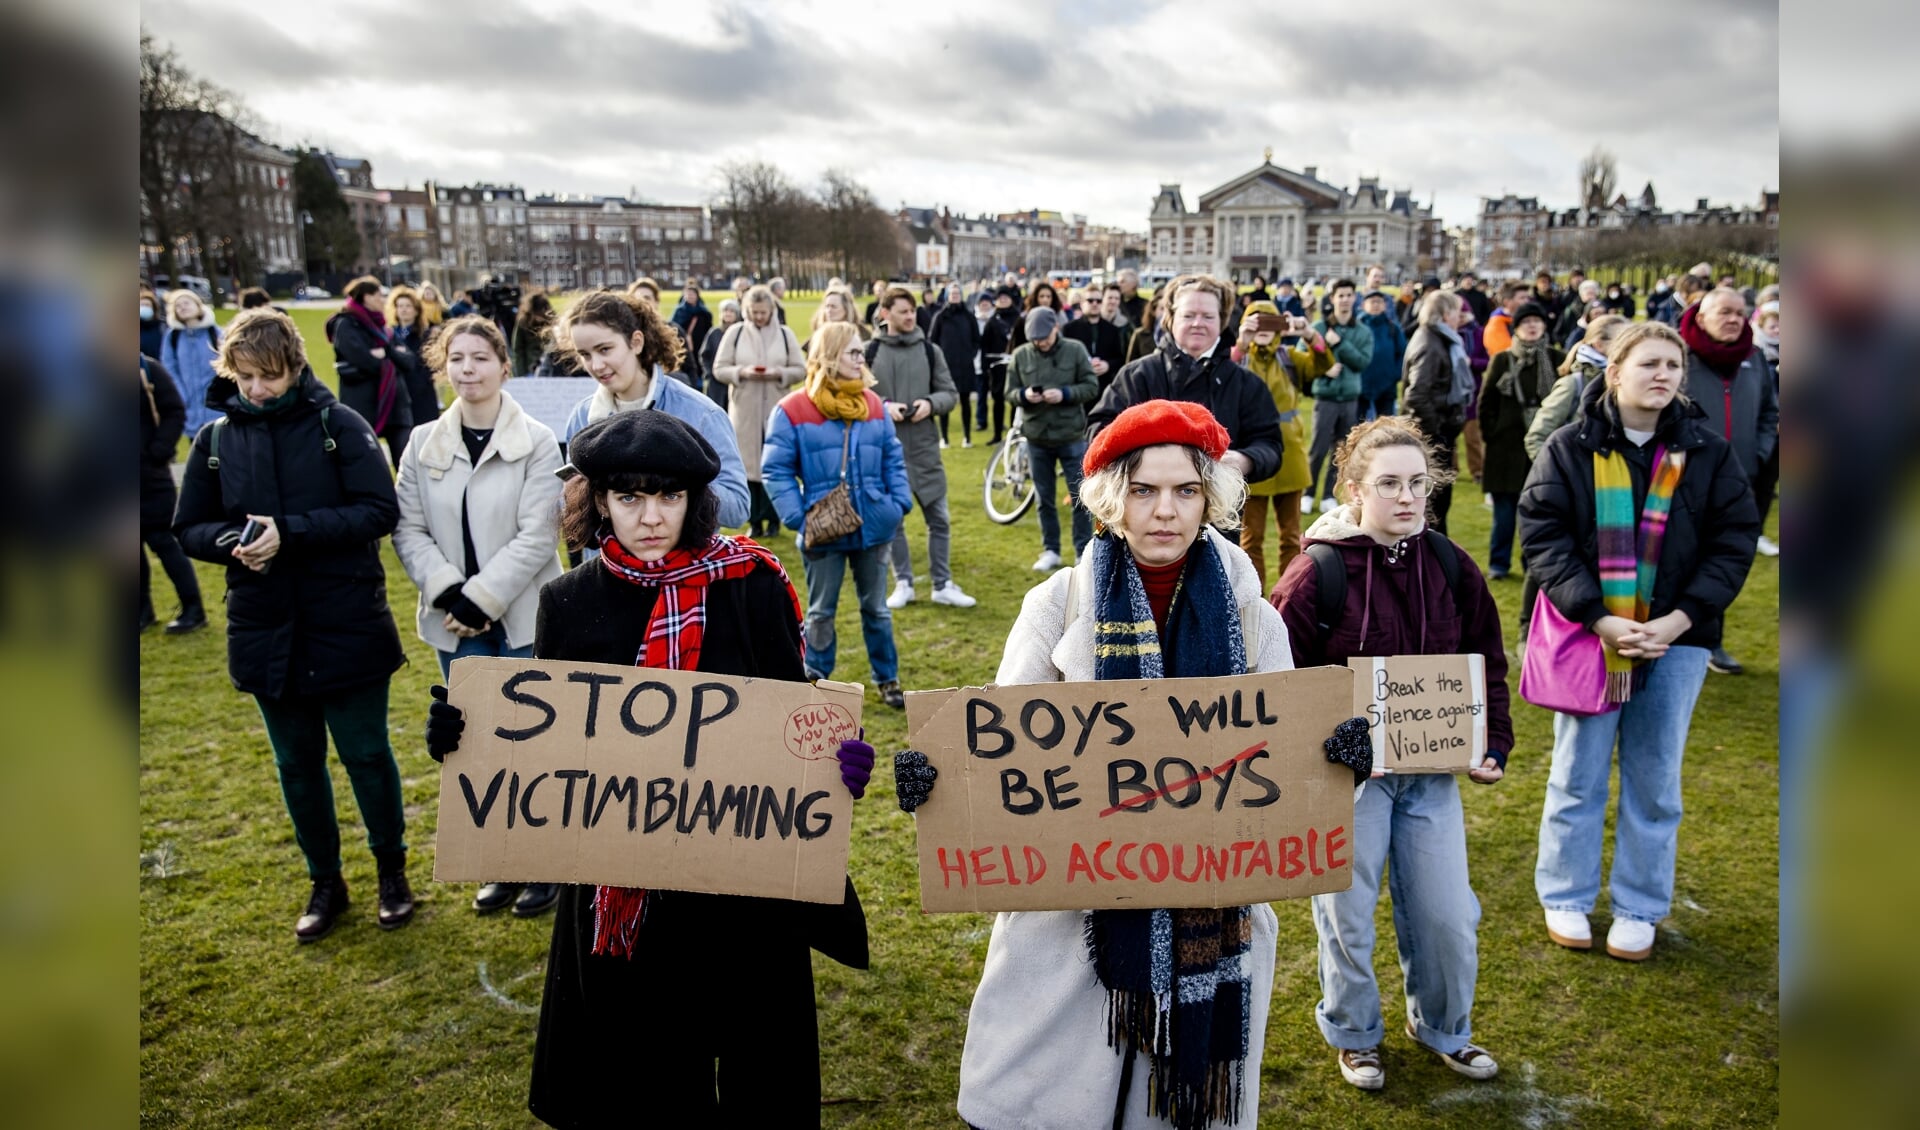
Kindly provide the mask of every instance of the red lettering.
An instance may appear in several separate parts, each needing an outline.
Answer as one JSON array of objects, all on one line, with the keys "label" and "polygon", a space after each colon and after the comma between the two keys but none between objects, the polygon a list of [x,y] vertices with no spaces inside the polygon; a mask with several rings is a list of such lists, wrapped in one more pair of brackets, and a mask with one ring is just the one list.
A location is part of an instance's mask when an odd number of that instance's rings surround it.
[{"label": "red lettering", "polygon": [[969,854],[976,885],[984,886],[1005,884],[1006,880],[1001,878],[989,878],[997,869],[995,864],[988,862],[983,866],[981,857],[990,854],[994,849],[990,847],[973,849]]},{"label": "red lettering", "polygon": [[1263,840],[1256,843],[1251,857],[1247,866],[1247,874],[1251,874],[1257,870],[1263,870],[1270,877],[1273,873],[1273,866],[1268,842]]},{"label": "red lettering", "polygon": [[956,851],[956,857],[953,863],[948,863],[947,850],[943,847],[938,849],[938,863],[943,881],[943,888],[950,889],[955,875],[959,876],[960,884],[964,890],[967,883],[965,860]]},{"label": "red lettering", "polygon": [[1109,880],[1117,880],[1118,876],[1106,870],[1102,860],[1105,851],[1112,847],[1112,841],[1103,841],[1096,846],[1093,858],[1093,867],[1100,877]]},{"label": "red lettering", "polygon": [[1010,847],[1003,845],[1001,850],[1005,864],[1005,868],[1007,875],[1007,882],[1011,885],[1020,885],[1021,881],[1016,875]]},{"label": "red lettering", "polygon": [[1316,862],[1316,846],[1318,839],[1317,829],[1309,828],[1307,835],[1307,859],[1308,867],[1312,875],[1317,876],[1324,874],[1324,869]]},{"label": "red lettering", "polygon": [[1285,879],[1293,879],[1301,875],[1304,869],[1300,859],[1303,843],[1298,836],[1287,836],[1280,843],[1280,876]]},{"label": "red lettering", "polygon": [[1249,841],[1237,842],[1232,845],[1233,859],[1233,874],[1237,877],[1244,875],[1243,864],[1246,852],[1253,847],[1253,843]]},{"label": "red lettering", "polygon": [[1140,876],[1129,868],[1126,858],[1129,851],[1138,846],[1136,842],[1130,842],[1122,844],[1116,856],[1115,867],[1123,877],[1129,880],[1137,880]]},{"label": "red lettering", "polygon": [[1085,873],[1086,878],[1090,881],[1096,881],[1094,873],[1083,846],[1076,841],[1070,850],[1069,871],[1067,880],[1070,884],[1081,873]]},{"label": "red lettering", "polygon": [[1337,858],[1335,854],[1340,848],[1346,846],[1344,825],[1327,833],[1325,840],[1325,853],[1328,867],[1335,869],[1347,866],[1350,860]]},{"label": "red lettering", "polygon": [[1210,847],[1203,847],[1208,874],[1209,881],[1222,882],[1229,878],[1228,850],[1224,848],[1216,850]]},{"label": "red lettering", "polygon": [[[1158,843],[1150,843],[1141,848],[1141,868],[1150,882],[1159,883],[1165,880],[1169,872],[1169,862],[1167,852],[1164,846]],[[1156,859],[1158,874],[1155,875]]]},{"label": "red lettering", "polygon": [[1027,846],[1022,848],[1026,869],[1026,883],[1031,884],[1035,882],[1046,874],[1047,867],[1044,855],[1032,846]]},{"label": "red lettering", "polygon": [[1205,869],[1204,849],[1199,845],[1195,844],[1194,865],[1191,875],[1182,872],[1183,846],[1176,844],[1172,850],[1172,862],[1174,877],[1180,881],[1190,883],[1199,881]]}]

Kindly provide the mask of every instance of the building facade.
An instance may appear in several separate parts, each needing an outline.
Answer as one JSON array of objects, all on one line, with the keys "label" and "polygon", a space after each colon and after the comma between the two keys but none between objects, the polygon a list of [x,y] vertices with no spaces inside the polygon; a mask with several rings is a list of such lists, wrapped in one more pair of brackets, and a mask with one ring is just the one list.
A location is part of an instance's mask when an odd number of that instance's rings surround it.
[{"label": "building facade", "polygon": [[1393,280],[1405,279],[1435,269],[1445,251],[1445,233],[1429,206],[1416,205],[1409,190],[1384,189],[1377,177],[1362,178],[1352,192],[1319,179],[1317,165],[1296,172],[1273,165],[1269,157],[1262,165],[1201,195],[1192,211],[1186,207],[1179,184],[1162,184],[1149,212],[1147,254],[1155,270],[1206,272],[1241,283],[1259,274],[1265,277],[1326,278],[1355,274],[1374,263],[1383,266]]},{"label": "building facade", "polygon": [[428,272],[441,268],[437,230],[433,218],[433,207],[425,190],[389,189],[385,191],[385,224],[389,281],[419,283],[433,277]]},{"label": "building facade", "polygon": [[446,291],[470,288],[498,275],[519,284],[529,281],[531,268],[528,203],[524,191],[517,186],[493,185],[450,186],[428,181],[424,189],[435,231],[440,263],[422,274]]},{"label": "building facade", "polygon": [[260,273],[268,280],[303,272],[305,264],[301,222],[295,204],[293,185],[294,157],[250,135],[240,145],[239,175],[246,188],[246,237],[258,261]]},{"label": "building facade", "polygon": [[638,203],[621,198],[542,195],[527,202],[530,280],[533,285],[556,291],[611,286],[622,287],[646,275],[669,288],[690,278],[706,281],[724,272],[710,211],[706,206]]}]

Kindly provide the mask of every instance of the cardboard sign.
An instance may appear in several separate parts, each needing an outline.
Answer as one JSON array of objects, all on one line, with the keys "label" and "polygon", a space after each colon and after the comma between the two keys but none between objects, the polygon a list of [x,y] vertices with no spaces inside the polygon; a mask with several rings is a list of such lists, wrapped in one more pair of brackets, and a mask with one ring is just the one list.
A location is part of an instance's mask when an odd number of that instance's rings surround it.
[{"label": "cardboard sign", "polygon": [[564,442],[568,418],[580,401],[592,395],[598,383],[589,377],[532,377],[521,375],[507,382],[506,391],[525,412],[548,427]]},{"label": "cardboard sign", "polygon": [[771,897],[837,904],[844,898],[852,798],[842,783],[836,745],[859,732],[863,690],[844,682],[811,684],[629,666],[497,658],[467,658],[452,663],[447,697],[466,717],[460,748],[442,766],[435,879],[446,881],[513,881],[586,883]]},{"label": "cardboard sign", "polygon": [[918,692],[907,695],[910,741],[940,772],[930,798],[916,813],[922,909],[929,912],[1239,905],[1344,890],[1351,885],[1353,779],[1350,770],[1327,761],[1322,743],[1352,712],[1353,674],[1342,667],[1320,668],[1225,678],[1043,684]]},{"label": "cardboard sign", "polygon": [[1429,773],[1465,773],[1481,764],[1486,755],[1486,705],[1484,656],[1477,654],[1374,657],[1351,657],[1347,664],[1356,672],[1354,714],[1370,719],[1376,772],[1408,774]]}]

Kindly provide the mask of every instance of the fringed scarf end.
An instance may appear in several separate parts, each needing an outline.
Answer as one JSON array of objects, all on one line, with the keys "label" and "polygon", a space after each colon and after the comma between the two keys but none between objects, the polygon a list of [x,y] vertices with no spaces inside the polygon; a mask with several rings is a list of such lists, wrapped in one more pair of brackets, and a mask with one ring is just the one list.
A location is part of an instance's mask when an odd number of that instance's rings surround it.
[{"label": "fringed scarf end", "polygon": [[646,889],[597,886],[593,901],[593,938],[592,953],[597,956],[632,958],[647,906]]}]

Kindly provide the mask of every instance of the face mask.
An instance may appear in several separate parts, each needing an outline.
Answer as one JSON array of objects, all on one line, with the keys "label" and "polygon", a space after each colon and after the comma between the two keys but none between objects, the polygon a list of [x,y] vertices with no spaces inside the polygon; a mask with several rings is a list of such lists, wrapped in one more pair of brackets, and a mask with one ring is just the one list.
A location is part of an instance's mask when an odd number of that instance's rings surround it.
[{"label": "face mask", "polygon": [[146,303],[141,303],[139,307],[140,313],[140,321],[153,320],[155,311],[153,305]]}]

